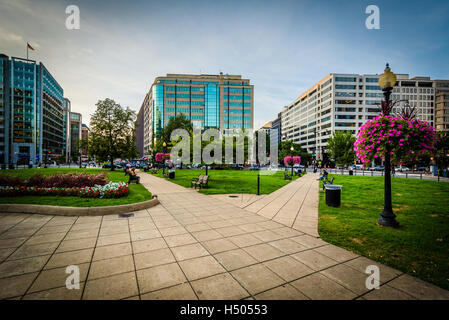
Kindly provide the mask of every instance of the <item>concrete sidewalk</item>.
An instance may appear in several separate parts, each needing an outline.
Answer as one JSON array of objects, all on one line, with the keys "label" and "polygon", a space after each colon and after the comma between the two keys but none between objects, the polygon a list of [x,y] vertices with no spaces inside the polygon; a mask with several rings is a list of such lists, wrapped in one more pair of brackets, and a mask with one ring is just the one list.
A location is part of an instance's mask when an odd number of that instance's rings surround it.
[{"label": "concrete sidewalk", "polygon": [[[243,195],[239,194],[235,195],[214,195],[215,198],[235,204],[244,209],[250,212],[256,213],[271,220],[278,222],[284,225],[307,234],[318,238],[318,184],[316,180],[318,176],[317,174],[309,173],[268,195]],[[237,196],[233,199],[229,196]]]},{"label": "concrete sidewalk", "polygon": [[[314,208],[317,215],[316,184],[312,175],[307,175],[276,192],[285,204],[268,195],[249,203],[247,208],[184,188],[148,174],[141,173],[142,183],[158,196],[161,204],[149,209],[135,212],[133,217],[123,218],[114,215],[94,217],[63,217],[23,214],[0,214],[0,299],[11,299],[299,299],[449,299],[449,292],[393,269],[327,243],[316,237],[299,230],[302,218]],[[365,272],[367,265],[377,265],[380,269],[380,290],[368,290],[364,284],[368,276]],[[80,290],[68,290],[65,286],[67,265],[77,265],[80,271]],[[295,203],[301,207],[294,210]]]}]

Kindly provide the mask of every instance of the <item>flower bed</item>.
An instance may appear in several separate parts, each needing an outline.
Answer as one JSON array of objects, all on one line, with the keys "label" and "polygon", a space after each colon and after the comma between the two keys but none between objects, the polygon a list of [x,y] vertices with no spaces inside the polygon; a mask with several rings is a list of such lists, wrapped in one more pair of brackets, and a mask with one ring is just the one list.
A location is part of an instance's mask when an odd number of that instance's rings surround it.
[{"label": "flower bed", "polygon": [[93,187],[99,185],[103,186],[107,184],[106,174],[105,172],[97,174],[88,174],[84,173],[80,174],[72,173],[65,173],[47,176],[40,174],[35,174],[27,179],[19,176],[4,174],[0,175],[0,186],[19,186],[30,187],[51,188],[55,187],[60,188],[87,187]]},{"label": "flower bed", "polygon": [[48,188],[44,187],[14,186],[0,186],[0,197],[24,196],[27,195],[50,196],[48,195],[57,196],[73,196],[89,198],[119,198],[128,195],[129,191],[128,185],[124,182],[110,182],[104,185],[87,186],[79,187],[52,187]]}]

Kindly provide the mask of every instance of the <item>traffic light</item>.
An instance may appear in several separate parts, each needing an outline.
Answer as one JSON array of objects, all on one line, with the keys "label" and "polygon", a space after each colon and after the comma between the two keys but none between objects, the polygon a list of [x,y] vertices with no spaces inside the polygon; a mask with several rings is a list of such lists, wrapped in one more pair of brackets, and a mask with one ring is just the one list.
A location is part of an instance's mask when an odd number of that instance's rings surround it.
[{"label": "traffic light", "polygon": [[49,149],[48,154],[51,154],[53,152],[50,150]]}]

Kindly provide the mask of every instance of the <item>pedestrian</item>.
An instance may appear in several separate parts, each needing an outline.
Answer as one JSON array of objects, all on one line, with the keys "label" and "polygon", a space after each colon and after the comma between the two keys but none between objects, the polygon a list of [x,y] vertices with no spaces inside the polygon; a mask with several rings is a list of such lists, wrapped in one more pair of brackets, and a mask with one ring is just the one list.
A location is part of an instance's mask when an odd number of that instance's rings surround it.
[{"label": "pedestrian", "polygon": [[33,168],[33,161],[30,159],[29,163],[29,167],[30,169]]}]

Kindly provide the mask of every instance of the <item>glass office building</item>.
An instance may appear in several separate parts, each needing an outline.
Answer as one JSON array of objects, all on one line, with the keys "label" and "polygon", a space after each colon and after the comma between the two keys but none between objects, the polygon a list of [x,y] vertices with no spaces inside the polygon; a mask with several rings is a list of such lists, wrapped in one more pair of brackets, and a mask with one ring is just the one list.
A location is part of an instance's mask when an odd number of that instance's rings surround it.
[{"label": "glass office building", "polygon": [[239,75],[200,75],[168,74],[164,77],[157,77],[145,97],[139,112],[142,114],[139,123],[143,128],[143,154],[148,155],[153,145],[160,136],[163,128],[173,116],[182,114],[191,121],[194,126],[204,129],[211,128],[218,128],[224,135],[235,129],[253,129],[254,91],[254,86],[250,84],[250,80],[244,79]]},{"label": "glass office building", "polygon": [[45,156],[53,158],[64,154],[66,142],[66,119],[64,115],[66,104],[63,95],[63,89],[43,64],[36,61],[7,56],[0,53],[0,163],[4,165],[17,165],[28,164],[31,159],[35,163],[42,162]]}]

